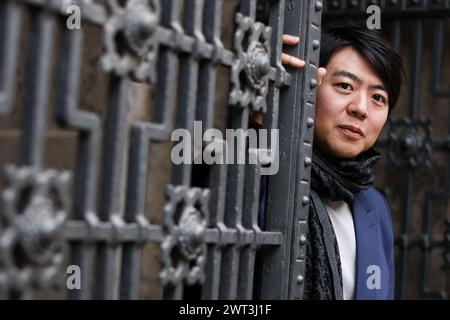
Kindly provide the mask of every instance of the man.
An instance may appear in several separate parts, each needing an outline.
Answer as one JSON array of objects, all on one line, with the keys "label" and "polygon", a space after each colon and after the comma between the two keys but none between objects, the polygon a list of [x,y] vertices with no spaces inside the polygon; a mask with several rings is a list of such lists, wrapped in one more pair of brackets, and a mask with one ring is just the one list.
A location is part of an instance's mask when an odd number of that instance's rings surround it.
[{"label": "man", "polygon": [[[311,181],[311,202],[308,221],[309,226],[305,278],[305,299],[393,299],[394,283],[393,233],[389,208],[384,198],[371,186],[374,180],[373,166],[380,156],[373,146],[398,98],[401,84],[402,61],[400,57],[383,38],[373,31],[359,29],[351,27],[334,28],[322,36],[320,66],[318,73],[318,82]],[[304,66],[304,61],[283,53],[281,62],[300,68]],[[285,34],[283,42],[289,45],[298,44],[298,38]]]}]

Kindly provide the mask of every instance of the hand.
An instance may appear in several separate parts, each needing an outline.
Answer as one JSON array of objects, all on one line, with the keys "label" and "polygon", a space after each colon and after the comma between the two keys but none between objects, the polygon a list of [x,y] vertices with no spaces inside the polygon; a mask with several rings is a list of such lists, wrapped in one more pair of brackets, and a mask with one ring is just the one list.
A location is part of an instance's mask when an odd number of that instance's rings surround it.
[{"label": "hand", "polygon": [[[305,61],[293,56],[289,55],[285,53],[281,53],[281,60],[282,64],[286,65],[290,65],[296,68],[301,68],[305,66]],[[286,34],[285,33],[282,37],[283,44],[288,45],[297,45],[299,42],[299,37],[294,36]]]},{"label": "hand", "polygon": [[[301,68],[305,66],[305,61],[293,56],[289,55],[285,53],[281,53],[281,60],[282,64],[288,65],[292,66],[296,68]],[[295,45],[299,43],[299,38],[295,36],[284,34],[282,37],[283,44],[288,45]],[[322,67],[320,67],[317,72],[318,84],[320,85],[322,82],[322,80],[326,73],[326,69]]]}]

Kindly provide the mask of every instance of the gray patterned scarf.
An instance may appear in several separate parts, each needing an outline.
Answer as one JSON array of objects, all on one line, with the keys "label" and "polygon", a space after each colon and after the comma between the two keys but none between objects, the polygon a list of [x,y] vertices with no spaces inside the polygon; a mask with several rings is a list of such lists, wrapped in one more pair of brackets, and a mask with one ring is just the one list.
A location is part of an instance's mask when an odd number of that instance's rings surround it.
[{"label": "gray patterned scarf", "polygon": [[366,189],[374,182],[374,163],[380,159],[380,152],[372,148],[351,159],[339,159],[319,153],[316,149],[313,153],[313,161],[311,177],[311,203],[309,211],[308,226],[309,230],[307,239],[306,252],[305,286],[304,299],[326,300],[343,299],[342,284],[342,275],[339,251],[335,233],[332,224],[321,198],[329,198],[333,201],[345,200],[351,206],[355,194],[362,190]]}]

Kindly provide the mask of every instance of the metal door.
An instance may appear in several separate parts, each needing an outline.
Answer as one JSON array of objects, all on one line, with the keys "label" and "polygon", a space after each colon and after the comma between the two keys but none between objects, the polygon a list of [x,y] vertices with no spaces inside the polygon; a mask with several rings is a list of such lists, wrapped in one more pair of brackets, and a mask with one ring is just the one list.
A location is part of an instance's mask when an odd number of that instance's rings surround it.
[{"label": "metal door", "polygon": [[[301,298],[303,289],[304,255],[315,97],[322,5],[322,1],[290,0],[263,1],[159,0],[5,0],[0,3],[0,163],[3,175],[0,181],[0,292],[2,298],[59,298],[84,299],[189,298],[185,292],[193,292],[206,299],[272,299]],[[167,155],[172,145],[171,134],[176,129],[184,128],[194,135],[194,120],[202,121],[203,128],[248,128],[249,118],[254,112],[264,112],[264,129],[279,129],[279,171],[267,179],[267,206],[264,226],[258,225],[259,196],[261,171],[270,164],[261,155],[264,150],[251,147],[250,154],[258,159],[256,164],[217,164],[209,166],[199,175],[196,164],[173,165]],[[303,71],[286,70],[280,63],[283,32],[299,35],[302,43],[289,51],[307,60]],[[269,19],[257,19],[257,8],[268,9]]]}]

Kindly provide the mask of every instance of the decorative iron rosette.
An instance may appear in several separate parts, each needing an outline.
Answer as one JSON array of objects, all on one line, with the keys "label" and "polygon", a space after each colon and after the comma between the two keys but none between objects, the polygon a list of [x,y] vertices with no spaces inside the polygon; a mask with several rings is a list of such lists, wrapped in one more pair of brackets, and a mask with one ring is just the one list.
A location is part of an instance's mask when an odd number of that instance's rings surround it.
[{"label": "decorative iron rosette", "polygon": [[430,166],[431,164],[432,151],[431,144],[431,121],[428,119],[425,120],[421,119],[413,120],[406,118],[395,118],[390,120],[389,127],[387,150],[389,159],[396,167],[402,167],[415,168],[423,165]]},{"label": "decorative iron rosette", "polygon": [[159,275],[162,286],[169,284],[176,285],[184,281],[188,284],[203,283],[204,279],[204,270],[206,259],[206,247],[205,236],[207,225],[209,193],[209,189],[192,188],[188,188],[184,186],[178,186],[168,185],[166,191],[166,195],[169,201],[164,208],[164,221],[163,228],[165,236],[161,244],[162,256],[162,270]]},{"label": "decorative iron rosette", "polygon": [[160,7],[159,0],[128,0],[123,6],[119,4],[124,1],[114,0],[108,0],[107,4],[111,14],[108,19],[104,27],[104,45],[107,51],[102,58],[102,63],[103,69],[107,72],[114,72],[120,76],[126,76],[130,74],[134,80],[150,82],[154,82],[156,77],[156,67],[157,51],[158,44],[156,40],[156,31],[159,24],[160,16]]},{"label": "decorative iron rosette", "polygon": [[239,13],[236,14],[237,30],[234,36],[234,46],[237,56],[233,63],[231,71],[231,81],[232,89],[229,96],[229,103],[233,105],[237,104],[242,107],[251,106],[253,111],[266,111],[266,98],[269,84],[270,60],[270,41],[271,28],[259,22],[255,22],[252,18],[246,17]]},{"label": "decorative iron rosette", "polygon": [[6,185],[1,196],[0,227],[0,274],[12,281],[9,285],[0,281],[0,289],[6,289],[12,286],[19,290],[29,287],[47,286],[54,280],[63,275],[61,268],[64,255],[64,243],[61,236],[62,227],[67,215],[69,203],[69,184],[71,176],[69,172],[58,173],[54,170],[40,171],[34,168],[28,167],[17,168],[13,165],[9,165],[4,169]]}]

